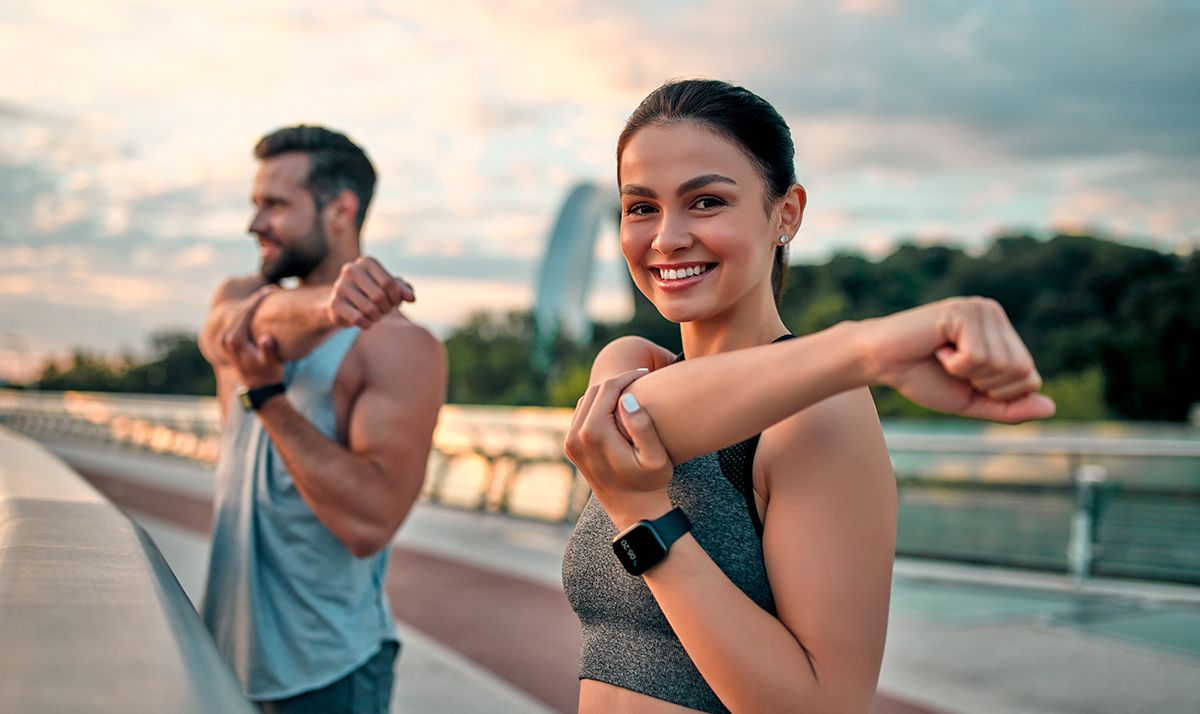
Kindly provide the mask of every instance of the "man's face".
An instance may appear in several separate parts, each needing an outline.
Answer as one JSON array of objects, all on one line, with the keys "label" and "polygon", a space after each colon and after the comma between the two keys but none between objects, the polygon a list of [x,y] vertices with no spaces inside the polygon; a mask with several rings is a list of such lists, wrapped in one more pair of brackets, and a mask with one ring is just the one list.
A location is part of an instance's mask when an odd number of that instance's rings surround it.
[{"label": "man's face", "polygon": [[254,182],[252,200],[256,210],[248,230],[257,237],[260,248],[260,273],[268,283],[277,283],[285,277],[303,278],[324,261],[328,254],[328,245],[313,197],[305,185],[309,171],[310,159],[306,154],[294,152],[265,159],[261,163]]}]

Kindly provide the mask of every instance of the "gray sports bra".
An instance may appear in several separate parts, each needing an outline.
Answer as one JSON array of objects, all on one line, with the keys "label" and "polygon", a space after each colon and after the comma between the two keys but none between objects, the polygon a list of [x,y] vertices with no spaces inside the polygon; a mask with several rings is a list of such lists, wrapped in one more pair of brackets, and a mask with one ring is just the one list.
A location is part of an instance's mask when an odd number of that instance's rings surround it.
[{"label": "gray sports bra", "polygon": [[[579,678],[597,680],[700,711],[722,713],[728,711],[697,670],[642,578],[629,575],[617,560],[610,547],[617,530],[601,506],[593,498],[588,501],[567,544],[563,564],[564,590],[583,627]],[[692,522],[694,538],[735,585],[763,609],[775,615],[775,606],[763,559],[761,529],[753,494],[751,472],[758,435],[745,441],[676,466],[669,487],[670,502],[682,508]]]}]

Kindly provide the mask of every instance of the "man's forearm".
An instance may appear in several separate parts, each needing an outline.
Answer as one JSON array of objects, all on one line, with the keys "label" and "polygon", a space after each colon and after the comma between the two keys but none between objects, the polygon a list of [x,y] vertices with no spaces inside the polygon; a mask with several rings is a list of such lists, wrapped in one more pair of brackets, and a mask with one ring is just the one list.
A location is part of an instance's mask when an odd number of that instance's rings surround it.
[{"label": "man's forearm", "polygon": [[258,415],[286,466],[301,496],[317,517],[355,556],[362,557],[375,552],[385,545],[409,511],[419,492],[420,478],[405,480],[418,485],[411,493],[391,487],[375,465],[368,459],[329,439],[312,425],[284,396],[269,401],[259,409]]},{"label": "man's forearm", "polygon": [[322,341],[335,326],[326,308],[331,290],[331,286],[303,286],[292,289],[276,289],[264,298],[254,314],[251,331],[254,336],[266,334],[275,338],[280,358],[285,361],[296,360],[306,355]]},{"label": "man's forearm", "polygon": [[784,342],[717,354],[671,365],[640,378],[628,388],[653,419],[659,437],[675,464],[743,440],[823,399],[869,383],[858,362],[852,323],[844,323],[819,333]]}]

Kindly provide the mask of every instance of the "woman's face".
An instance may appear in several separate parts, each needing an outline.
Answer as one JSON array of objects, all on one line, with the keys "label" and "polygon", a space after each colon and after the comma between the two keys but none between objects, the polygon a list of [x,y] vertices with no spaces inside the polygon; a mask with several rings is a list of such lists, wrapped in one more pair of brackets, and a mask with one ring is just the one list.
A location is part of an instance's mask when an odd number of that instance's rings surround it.
[{"label": "woman's face", "polygon": [[770,272],[778,233],[777,220],[764,211],[765,182],[742,150],[712,130],[690,121],[648,126],[638,131],[627,143],[618,166],[622,213],[620,232],[622,250],[636,285],[667,319],[678,323],[715,317],[741,304],[747,297],[770,300]]}]

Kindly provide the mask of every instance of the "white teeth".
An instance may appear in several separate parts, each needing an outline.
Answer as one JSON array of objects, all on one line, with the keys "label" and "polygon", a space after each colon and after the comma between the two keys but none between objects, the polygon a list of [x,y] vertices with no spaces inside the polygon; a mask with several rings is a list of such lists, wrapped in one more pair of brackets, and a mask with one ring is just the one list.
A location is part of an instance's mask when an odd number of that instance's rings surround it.
[{"label": "white teeth", "polygon": [[706,272],[706,266],[689,266],[689,267],[678,269],[658,269],[660,279],[665,280],[675,280],[695,276]]}]

